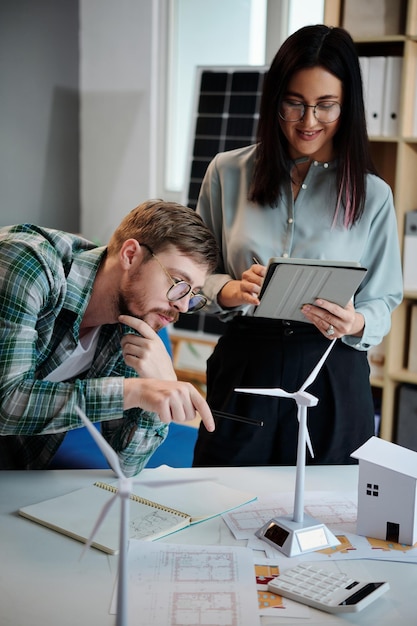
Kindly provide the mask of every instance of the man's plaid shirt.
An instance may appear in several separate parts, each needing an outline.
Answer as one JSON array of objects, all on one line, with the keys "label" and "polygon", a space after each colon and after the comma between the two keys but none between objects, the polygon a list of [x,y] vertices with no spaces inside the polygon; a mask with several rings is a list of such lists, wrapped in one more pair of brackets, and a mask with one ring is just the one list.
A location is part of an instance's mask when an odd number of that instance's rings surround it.
[{"label": "man's plaid shirt", "polygon": [[59,384],[42,380],[71,354],[78,342],[80,324],[91,295],[95,276],[107,250],[77,236],[58,231],[25,224],[0,229],[0,469],[37,469],[46,468],[63,440],[66,432],[82,425],[73,408],[80,406],[93,422],[101,422],[102,433],[117,452],[124,472],[129,476],[138,473],[167,434],[167,425],[162,423],[156,414],[134,409],[123,412],[123,378],[137,376],[134,370],[124,363],[120,343],[121,336],[118,324],[102,326],[92,366],[82,375]]}]

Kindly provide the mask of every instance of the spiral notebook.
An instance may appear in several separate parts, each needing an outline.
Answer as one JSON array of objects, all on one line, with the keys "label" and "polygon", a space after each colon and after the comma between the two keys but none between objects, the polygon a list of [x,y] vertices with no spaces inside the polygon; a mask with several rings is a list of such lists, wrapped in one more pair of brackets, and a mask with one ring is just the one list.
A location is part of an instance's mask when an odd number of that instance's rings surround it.
[{"label": "spiral notebook", "polygon": [[[191,525],[212,518],[257,498],[252,494],[228,487],[213,481],[203,480],[185,480],[181,481],[165,481],[164,486],[148,485],[135,485],[131,495],[130,518],[129,525],[131,538],[150,541],[158,539]],[[93,485],[19,509],[19,515],[80,541],[86,543],[102,508],[117,490],[117,483],[95,482]],[[120,502],[116,500],[96,534],[91,545],[110,554],[117,554],[119,545]],[[149,497],[158,498],[157,503]]]}]

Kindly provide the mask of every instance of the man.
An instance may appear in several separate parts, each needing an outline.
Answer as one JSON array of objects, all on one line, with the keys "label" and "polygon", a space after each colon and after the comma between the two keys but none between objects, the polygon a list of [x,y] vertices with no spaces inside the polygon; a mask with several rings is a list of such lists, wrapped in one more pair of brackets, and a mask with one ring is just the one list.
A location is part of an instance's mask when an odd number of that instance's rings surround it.
[{"label": "man", "polygon": [[47,467],[68,431],[82,426],[74,407],[81,406],[92,422],[101,422],[102,433],[118,454],[123,471],[129,476],[138,473],[167,434],[169,423],[194,419],[197,410],[209,432],[214,430],[214,421],[207,403],[191,384],[177,381],[171,359],[157,331],[178,319],[179,312],[194,312],[207,303],[200,291],[208,274],[217,267],[218,249],[212,234],[192,209],[158,200],[145,202],[129,213],[113,234],[107,247],[99,247],[75,235],[27,224],[0,229],[0,469],[38,469]]}]

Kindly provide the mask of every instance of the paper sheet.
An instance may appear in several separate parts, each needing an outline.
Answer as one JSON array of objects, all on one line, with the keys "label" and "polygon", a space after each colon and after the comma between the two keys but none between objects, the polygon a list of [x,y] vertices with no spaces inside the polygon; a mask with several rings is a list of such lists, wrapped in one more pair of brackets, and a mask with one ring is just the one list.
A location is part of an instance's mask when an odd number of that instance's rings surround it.
[{"label": "paper sheet", "polygon": [[[294,507],[294,493],[276,493],[261,497],[255,502],[247,505],[237,510],[226,513],[222,516],[236,539],[251,539],[256,531],[273,517],[292,515]],[[342,531],[354,533],[356,529],[357,505],[357,493],[343,495],[333,492],[306,492],[304,499],[304,509],[307,514],[324,523],[334,532]]]},{"label": "paper sheet", "polygon": [[[260,623],[252,552],[245,547],[181,545],[143,542],[132,540],[129,547],[128,559],[129,577],[128,589],[129,623],[136,623],[139,614],[141,623],[156,626],[165,626],[169,624],[192,624],[196,626],[211,624],[222,626],[255,626]],[[115,596],[114,596],[111,612],[115,612]]]},{"label": "paper sheet", "polygon": [[320,522],[324,522],[340,541],[340,545],[295,557],[288,558],[279,551],[255,536],[255,532],[273,517],[293,514],[293,494],[287,493],[270,494],[237,510],[225,513],[222,517],[236,539],[242,540],[246,539],[248,547],[255,551],[264,552],[267,558],[272,559],[282,569],[301,561],[316,561],[364,559],[377,559],[404,562],[417,563],[417,544],[410,546],[368,537],[356,535],[357,493],[341,494],[334,492],[307,492],[305,496],[305,511]]}]

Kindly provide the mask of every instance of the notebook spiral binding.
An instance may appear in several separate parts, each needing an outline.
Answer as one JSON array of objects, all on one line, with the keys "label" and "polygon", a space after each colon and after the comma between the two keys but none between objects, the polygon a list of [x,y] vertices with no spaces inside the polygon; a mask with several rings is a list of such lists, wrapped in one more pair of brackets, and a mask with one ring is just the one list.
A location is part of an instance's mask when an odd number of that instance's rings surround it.
[{"label": "notebook spiral binding", "polygon": [[[141,497],[134,494],[130,494],[129,498],[133,501],[158,509],[165,511],[184,518],[189,518],[190,516],[185,513],[169,507],[167,507],[157,503]],[[100,481],[94,482],[94,485],[102,489],[104,489],[113,493],[117,493],[118,489],[114,486]]]}]

